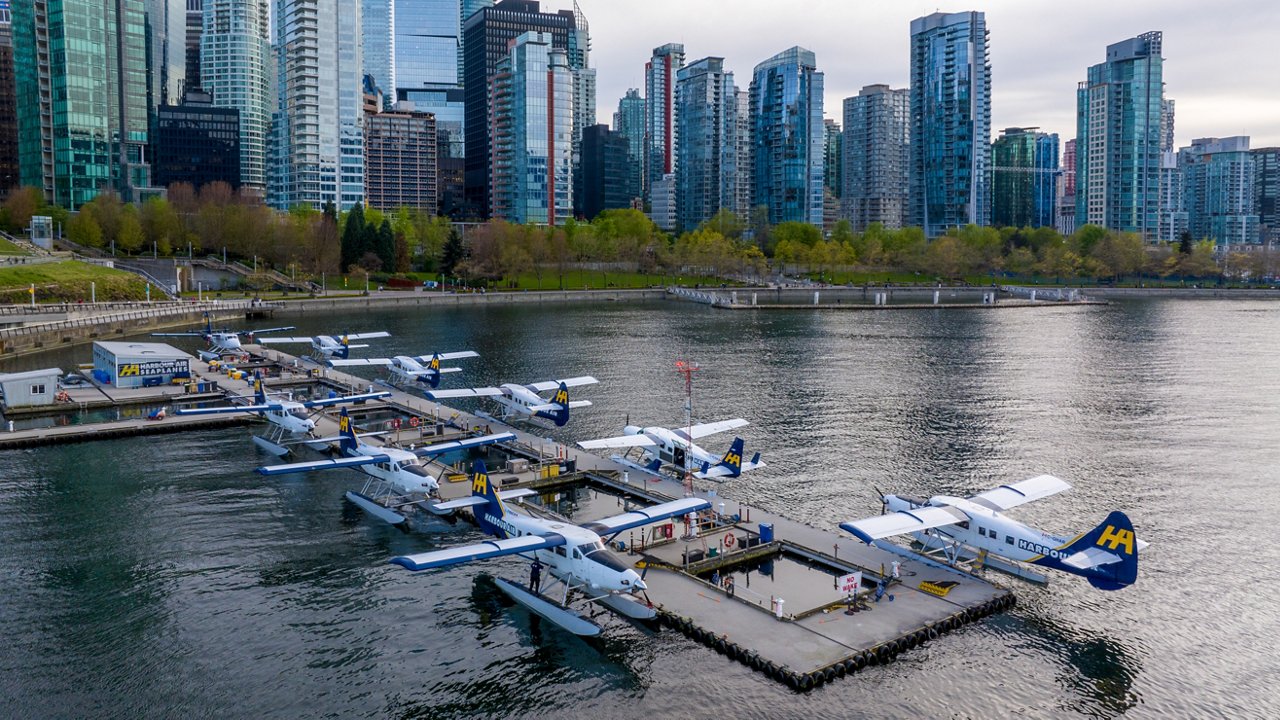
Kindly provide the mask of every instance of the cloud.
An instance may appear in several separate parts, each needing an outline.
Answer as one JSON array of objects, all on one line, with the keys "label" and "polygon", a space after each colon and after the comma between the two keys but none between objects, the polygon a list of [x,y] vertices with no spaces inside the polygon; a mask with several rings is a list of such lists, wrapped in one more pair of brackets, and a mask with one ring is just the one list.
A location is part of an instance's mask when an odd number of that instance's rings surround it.
[{"label": "cloud", "polygon": [[[947,12],[984,9],[991,38],[993,135],[1007,127],[1037,126],[1066,138],[1075,136],[1075,90],[1090,65],[1103,61],[1107,45],[1149,30],[1164,32],[1166,96],[1177,100],[1177,144],[1186,145],[1194,137],[1252,134],[1254,147],[1280,144],[1280,74],[1276,68],[1274,31],[1280,24],[1280,4],[1270,0],[1220,0],[1209,6],[1197,0],[1071,0],[989,0],[981,5],[940,8]],[[647,0],[641,4],[604,0],[578,0],[592,27],[592,63],[598,70],[597,116],[608,123],[627,87],[643,88],[643,68],[654,47],[670,42],[684,43],[688,60],[721,55],[745,90],[755,64],[795,44],[814,51],[825,77],[827,116],[840,119],[842,101],[867,84],[882,83],[905,88],[908,78],[910,21],[939,9],[934,3],[821,0]],[[569,0],[544,0],[544,10],[556,9]]]}]

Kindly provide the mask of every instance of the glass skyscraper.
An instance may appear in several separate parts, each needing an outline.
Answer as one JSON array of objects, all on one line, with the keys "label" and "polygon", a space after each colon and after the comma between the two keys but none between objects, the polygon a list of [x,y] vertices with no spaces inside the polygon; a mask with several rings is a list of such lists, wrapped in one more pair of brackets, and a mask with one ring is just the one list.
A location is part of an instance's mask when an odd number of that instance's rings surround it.
[{"label": "glass skyscraper", "polygon": [[12,7],[18,110],[18,150],[22,184],[41,188],[49,201],[74,210],[94,198],[102,188],[114,188],[127,200],[140,199],[152,190],[148,162],[148,147],[153,95],[148,69],[148,12],[156,6],[143,0],[118,0],[106,7],[99,0],[44,0],[40,3],[20,2]]},{"label": "glass skyscraper", "polygon": [[1077,94],[1076,217],[1077,227],[1087,223],[1114,230],[1139,233],[1150,239],[1156,239],[1161,205],[1161,151],[1172,131],[1172,124],[1164,121],[1162,33],[1149,32],[1106,47],[1106,61],[1089,67],[1086,81],[1079,83]]},{"label": "glass skyscraper", "polygon": [[676,162],[676,136],[677,128],[675,94],[675,87],[679,70],[684,66],[685,56],[683,44],[671,43],[653,49],[652,57],[645,65],[645,151],[643,189],[644,197],[651,200],[650,188],[653,182],[675,172]]},{"label": "glass skyscraper", "polygon": [[990,217],[990,119],[991,87],[987,29],[984,12],[934,13],[911,22],[910,143],[911,160],[909,222],[922,227],[929,238],[941,235],[946,229],[971,224],[988,225]]},{"label": "glass skyscraper", "polygon": [[992,221],[994,225],[1004,227],[1053,227],[1055,223],[1059,169],[1059,147],[1057,134],[1036,133],[1036,128],[1009,128],[992,144],[993,166],[993,200]]},{"label": "glass skyscraper", "polygon": [[552,36],[547,33],[528,32],[515,39],[507,57],[498,63],[492,84],[493,216],[516,223],[562,224],[573,216],[572,181],[573,79],[566,51],[552,47]]},{"label": "glass skyscraper", "polygon": [[620,99],[613,121],[613,130],[626,138],[628,149],[628,157],[625,192],[631,200],[643,197],[643,179],[645,127],[645,99],[641,97],[638,89],[628,89],[624,97]]},{"label": "glass skyscraper", "polygon": [[214,106],[238,109],[240,126],[240,184],[247,191],[260,196],[265,195],[267,187],[267,152],[273,104],[270,70],[269,8],[266,0],[204,0],[204,22],[200,36],[201,80],[205,90],[212,94]]},{"label": "glass skyscraper", "polygon": [[750,90],[750,108],[753,119],[754,157],[754,183],[753,204],[767,206],[770,222],[774,224],[792,221],[809,223],[822,228],[824,179],[823,73],[816,71],[816,54],[799,47],[793,47],[755,66]]},{"label": "glass skyscraper", "polygon": [[1195,239],[1210,239],[1221,245],[1257,244],[1259,236],[1259,219],[1255,203],[1255,158],[1249,149],[1250,139],[1246,135],[1226,138],[1202,138],[1193,140],[1191,146],[1182,148],[1177,154],[1183,189],[1182,198],[1188,221],[1188,228]]},{"label": "glass skyscraper", "polygon": [[277,109],[272,121],[275,135],[275,159],[270,168],[268,203],[281,209],[305,204],[318,209],[327,201],[344,210],[363,200],[363,82],[361,45],[362,15],[360,4],[338,0],[277,0],[276,8],[278,91]]},{"label": "glass skyscraper", "polygon": [[891,89],[887,84],[865,86],[858,95],[844,100],[844,137],[842,215],[851,222],[855,230],[862,231],[875,222],[891,229],[899,229],[905,224],[908,196],[909,157],[908,134],[909,91],[905,89]]},{"label": "glass skyscraper", "polygon": [[467,18],[463,28],[465,114],[465,173],[467,214],[474,217],[487,217],[491,210],[491,175],[492,169],[489,83],[498,63],[509,56],[510,42],[527,32],[550,34],[552,48],[569,51],[570,35],[577,28],[574,11],[564,10],[554,13],[542,13],[537,0],[503,0],[492,6],[481,8]]},{"label": "glass skyscraper", "polygon": [[1254,189],[1255,193],[1255,206],[1259,215],[1260,241],[1266,244],[1280,242],[1280,146],[1255,149],[1251,151],[1254,157],[1255,173]]},{"label": "glass skyscraper", "polygon": [[353,0],[362,6],[362,66],[364,74],[372,77],[375,85],[387,100],[388,106],[395,99],[397,60],[396,51],[397,31],[397,4],[395,0]]},{"label": "glass skyscraper", "polygon": [[722,209],[735,210],[738,187],[737,99],[733,73],[723,69],[723,58],[709,57],[692,63],[679,70],[676,89],[677,142],[679,162],[676,169],[677,226],[685,230],[692,230]]}]

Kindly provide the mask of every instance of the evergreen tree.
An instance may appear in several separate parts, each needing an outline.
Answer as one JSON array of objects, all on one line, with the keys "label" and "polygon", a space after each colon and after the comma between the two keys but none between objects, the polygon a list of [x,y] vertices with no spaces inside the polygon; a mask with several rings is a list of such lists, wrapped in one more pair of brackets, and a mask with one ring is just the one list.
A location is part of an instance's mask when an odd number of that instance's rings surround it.
[{"label": "evergreen tree", "polygon": [[334,203],[330,200],[326,200],[323,206],[323,215],[327,218],[331,220],[336,224],[337,220],[337,211]]},{"label": "evergreen tree", "polygon": [[1185,230],[1180,234],[1179,253],[1183,255],[1190,255],[1193,250],[1194,243],[1192,235],[1189,230]]},{"label": "evergreen tree", "polygon": [[446,276],[452,275],[464,258],[464,252],[462,238],[456,228],[451,228],[447,239],[443,247],[439,270]]},{"label": "evergreen tree", "polygon": [[347,216],[341,239],[341,271],[345,273],[351,265],[358,264],[364,253],[363,246],[365,230],[362,204],[356,203]]},{"label": "evergreen tree", "polygon": [[384,219],[378,231],[375,251],[381,260],[383,270],[390,272],[395,270],[397,266],[395,235],[392,230],[390,219]]}]

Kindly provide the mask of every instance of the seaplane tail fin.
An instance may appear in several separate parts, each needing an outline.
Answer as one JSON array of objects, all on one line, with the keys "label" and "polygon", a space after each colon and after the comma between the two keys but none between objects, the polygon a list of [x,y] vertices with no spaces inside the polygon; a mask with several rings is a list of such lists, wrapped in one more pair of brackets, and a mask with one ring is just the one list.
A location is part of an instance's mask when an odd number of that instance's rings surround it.
[{"label": "seaplane tail fin", "polygon": [[434,353],[425,369],[425,373],[418,378],[425,382],[433,389],[437,388],[440,382],[441,376],[440,357],[439,353]]},{"label": "seaplane tail fin", "polygon": [[567,386],[565,382],[560,382],[559,386],[548,404],[550,407],[544,406],[536,412],[541,416],[550,419],[558,426],[563,426],[569,421],[571,404],[568,398]]},{"label": "seaplane tail fin", "polygon": [[1063,564],[1085,576],[1093,587],[1104,590],[1117,590],[1137,582],[1138,552],[1142,544],[1136,537],[1131,521],[1123,512],[1113,510],[1102,523],[1070,544],[1060,555],[1066,554]]},{"label": "seaplane tail fin", "polygon": [[354,453],[358,445],[353,423],[345,407],[341,411],[339,419],[339,446],[342,452],[347,453]]},{"label": "seaplane tail fin", "polygon": [[477,460],[473,465],[472,486],[472,497],[483,498],[484,504],[474,506],[473,513],[478,524],[486,533],[502,538],[507,537],[507,533],[499,523],[506,525],[501,520],[506,513],[505,508],[488,473],[483,460]]},{"label": "seaplane tail fin", "polygon": [[708,463],[704,463],[700,471],[695,473],[695,477],[704,478],[735,478],[740,476],[743,469],[742,460],[744,442],[741,437],[736,437],[730,448],[725,454],[720,462],[713,466]]},{"label": "seaplane tail fin", "polygon": [[266,394],[263,381],[259,378],[254,380],[255,400],[256,404],[261,405],[269,404]]}]

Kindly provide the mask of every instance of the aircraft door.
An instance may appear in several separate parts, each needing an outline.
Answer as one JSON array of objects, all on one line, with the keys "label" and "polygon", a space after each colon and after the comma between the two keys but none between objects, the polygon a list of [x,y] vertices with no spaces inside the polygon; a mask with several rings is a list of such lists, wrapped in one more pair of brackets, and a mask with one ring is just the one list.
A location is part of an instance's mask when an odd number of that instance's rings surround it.
[{"label": "aircraft door", "polygon": [[673,449],[671,463],[682,468],[686,467],[686,452],[684,448],[678,447]]}]

